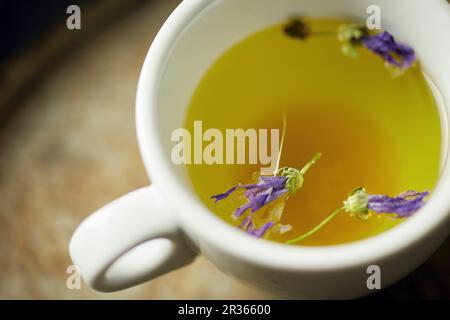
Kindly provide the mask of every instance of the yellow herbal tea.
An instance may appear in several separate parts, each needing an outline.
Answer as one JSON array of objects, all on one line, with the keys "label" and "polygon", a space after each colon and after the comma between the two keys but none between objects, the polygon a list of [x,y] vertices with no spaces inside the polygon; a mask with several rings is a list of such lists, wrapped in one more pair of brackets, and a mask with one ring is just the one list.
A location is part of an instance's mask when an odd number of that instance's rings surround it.
[{"label": "yellow herbal tea", "polygon": [[[218,59],[204,76],[192,97],[184,126],[192,131],[194,120],[201,120],[205,129],[216,128],[224,131],[228,128],[281,128],[283,112],[287,117],[287,129],[280,165],[301,168],[318,151],[324,155],[306,174],[304,187],[286,202],[281,222],[293,226],[292,230],[284,234],[272,234],[267,239],[283,242],[302,234],[313,228],[338,207],[352,189],[363,186],[373,194],[395,195],[407,190],[431,190],[438,179],[440,155],[440,122],[435,102],[427,86],[419,66],[411,69],[402,76],[395,78],[387,71],[382,60],[369,51],[361,49],[358,59],[350,59],[341,53],[340,43],[333,37],[313,37],[303,42],[287,37],[281,24],[252,35],[230,49]],[[214,165],[200,164],[187,167],[193,185],[198,196],[210,210],[225,221],[232,223],[231,214],[241,203],[230,201],[214,202],[210,197],[240,183],[249,183],[253,173],[259,171],[259,165]],[[366,221],[356,219],[343,212],[319,231],[298,244],[313,246],[340,244],[372,236],[389,229],[402,221],[387,215],[377,215]],[[343,21],[327,20],[308,20],[314,30],[336,29]]]}]

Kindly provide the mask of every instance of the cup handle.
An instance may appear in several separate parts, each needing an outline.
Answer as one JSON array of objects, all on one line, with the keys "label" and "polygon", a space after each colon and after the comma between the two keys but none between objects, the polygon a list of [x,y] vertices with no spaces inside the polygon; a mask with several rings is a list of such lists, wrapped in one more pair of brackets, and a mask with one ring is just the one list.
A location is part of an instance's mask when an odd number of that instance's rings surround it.
[{"label": "cup handle", "polygon": [[81,223],[74,233],[70,242],[70,254],[74,264],[78,266],[84,280],[94,289],[98,291],[107,292],[122,290],[154,278],[188,264],[194,260],[197,254],[189,245],[179,227],[174,217],[164,204],[157,188],[154,185],[131,192],[103,207],[91,215]]}]

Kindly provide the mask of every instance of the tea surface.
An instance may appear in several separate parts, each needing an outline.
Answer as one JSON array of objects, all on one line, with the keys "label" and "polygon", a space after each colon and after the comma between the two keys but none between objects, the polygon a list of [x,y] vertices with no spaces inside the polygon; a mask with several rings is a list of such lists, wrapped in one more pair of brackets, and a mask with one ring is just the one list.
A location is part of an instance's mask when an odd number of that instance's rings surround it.
[{"label": "tea surface", "polygon": [[[293,230],[283,235],[273,236],[269,239],[283,242],[310,230],[341,205],[351,189],[364,186],[370,194],[385,194],[393,196],[406,190],[431,190],[438,179],[441,141],[439,117],[435,103],[418,65],[398,78],[391,77],[382,60],[367,50],[360,50],[360,58],[353,60],[341,54],[339,42],[333,37],[313,37],[304,42],[284,36],[281,24],[252,35],[233,47],[217,60],[201,81],[191,101],[185,123],[186,128],[192,130],[194,120],[202,120],[204,128],[217,128],[223,130],[227,128],[281,128],[283,111],[287,116],[287,132],[280,165],[300,168],[317,152],[324,154],[317,164],[305,175],[305,186],[287,201],[281,222],[293,226]],[[239,183],[251,182],[252,173],[259,171],[259,165],[203,165],[188,165],[189,175],[198,196],[210,210],[226,221],[231,222],[231,214],[239,204],[230,200],[216,203],[209,198]],[[311,246],[339,244],[369,237],[391,228],[401,221],[385,215],[380,215],[364,221],[349,217],[347,213],[342,213],[329,224],[314,235],[298,244]],[[309,20],[314,30],[335,30],[341,22],[332,20]]]}]

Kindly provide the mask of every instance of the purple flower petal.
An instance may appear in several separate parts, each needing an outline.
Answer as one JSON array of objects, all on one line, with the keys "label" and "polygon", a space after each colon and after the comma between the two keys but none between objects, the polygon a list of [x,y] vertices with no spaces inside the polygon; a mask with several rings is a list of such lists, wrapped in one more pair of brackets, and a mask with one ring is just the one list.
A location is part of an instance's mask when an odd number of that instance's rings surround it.
[{"label": "purple flower petal", "polygon": [[249,203],[253,204],[251,206],[251,211],[252,213],[257,211],[258,210],[266,204],[266,200],[270,194],[271,193],[271,189],[268,189],[258,194],[249,201]]},{"label": "purple flower petal", "polygon": [[235,186],[224,193],[212,196],[211,198],[215,199],[216,202],[225,199],[232,193],[239,188],[246,189],[245,195],[248,201],[247,203],[236,209],[233,215],[236,219],[240,217],[250,208],[252,213],[287,193],[288,192],[285,188],[287,178],[283,176],[260,176],[257,184],[241,185]]},{"label": "purple flower petal", "polygon": [[214,195],[210,198],[215,199],[215,202],[217,202],[226,198],[239,187],[237,186],[234,187],[226,191],[225,193]]},{"label": "purple flower petal", "polygon": [[239,228],[246,230],[247,230],[248,226],[252,224],[252,221],[250,216],[249,216],[245,218],[244,218],[240,225],[239,224]]},{"label": "purple flower petal", "polygon": [[425,204],[424,199],[429,195],[429,191],[421,192],[411,191],[407,191],[393,198],[383,195],[368,195],[368,209],[378,213],[396,213],[400,217],[408,217],[420,209]]},{"label": "purple flower petal", "polygon": [[244,214],[246,210],[251,209],[252,214],[253,213],[282,196],[288,193],[288,191],[284,189],[273,192],[273,188],[270,188],[262,191],[258,189],[259,193],[250,197],[248,197],[249,202],[238,208],[236,210],[233,215],[235,218],[239,218]]},{"label": "purple flower petal", "polygon": [[239,188],[246,189],[251,189],[259,185],[256,184],[251,184],[247,185],[238,185],[228,190],[224,193],[215,195],[210,198],[215,199],[215,202],[217,202],[226,198],[232,193]]},{"label": "purple flower petal", "polygon": [[412,190],[408,190],[398,195],[397,197],[406,198],[415,197],[423,195],[427,196],[430,193],[427,191],[423,192],[419,192]]},{"label": "purple flower petal", "polygon": [[259,183],[267,187],[269,187],[269,186],[275,189],[276,190],[284,189],[287,178],[283,176],[260,176],[259,181]]},{"label": "purple flower petal", "polygon": [[273,191],[268,195],[265,201],[265,204],[267,204],[271,202],[288,193],[289,192],[285,189],[280,189],[282,190]]},{"label": "purple flower petal", "polygon": [[380,56],[388,63],[399,68],[403,70],[411,67],[416,58],[414,50],[409,46],[397,43],[392,35],[385,31],[379,34],[366,36],[362,38],[362,42],[367,49]]},{"label": "purple flower petal", "polygon": [[246,210],[252,208],[253,204],[250,202],[248,202],[248,203],[236,209],[234,213],[233,212],[233,217],[238,218],[239,218],[244,214]]},{"label": "purple flower petal", "polygon": [[245,232],[250,235],[254,236],[258,238],[261,238],[270,228],[274,226],[274,223],[271,221],[268,222],[263,225],[259,228],[256,228],[254,224],[251,221],[250,216],[243,220],[246,221],[246,226],[244,229]]}]

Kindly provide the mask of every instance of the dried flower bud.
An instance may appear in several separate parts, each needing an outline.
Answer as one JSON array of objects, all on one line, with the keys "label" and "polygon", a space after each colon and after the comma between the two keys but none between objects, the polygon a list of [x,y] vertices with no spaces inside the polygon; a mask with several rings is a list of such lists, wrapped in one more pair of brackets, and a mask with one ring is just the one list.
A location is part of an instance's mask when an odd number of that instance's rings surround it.
[{"label": "dried flower bud", "polygon": [[287,179],[285,185],[285,189],[287,189],[290,194],[291,194],[295,193],[298,189],[302,187],[304,183],[304,178],[300,170],[290,167],[286,167],[281,170],[281,176],[288,178]]},{"label": "dried flower bud", "polygon": [[337,35],[338,36],[338,40],[342,43],[341,48],[342,53],[346,56],[354,59],[358,58],[358,54],[357,47],[361,45],[363,38],[368,34],[368,30],[363,26],[355,24],[344,24],[339,27]]},{"label": "dried flower bud", "polygon": [[307,39],[311,34],[311,30],[309,26],[303,21],[299,19],[293,19],[291,22],[284,27],[284,33],[288,36],[292,38],[303,40]]},{"label": "dried flower bud", "polygon": [[352,191],[344,202],[344,207],[346,211],[355,216],[363,220],[367,220],[369,217],[369,213],[368,206],[369,198],[364,188],[359,188]]},{"label": "dried flower bud", "polygon": [[368,35],[368,31],[366,27],[360,25],[354,24],[344,24],[339,27],[338,32],[338,40],[341,42],[346,43],[350,43],[355,45],[359,43],[361,43],[362,38]]}]

